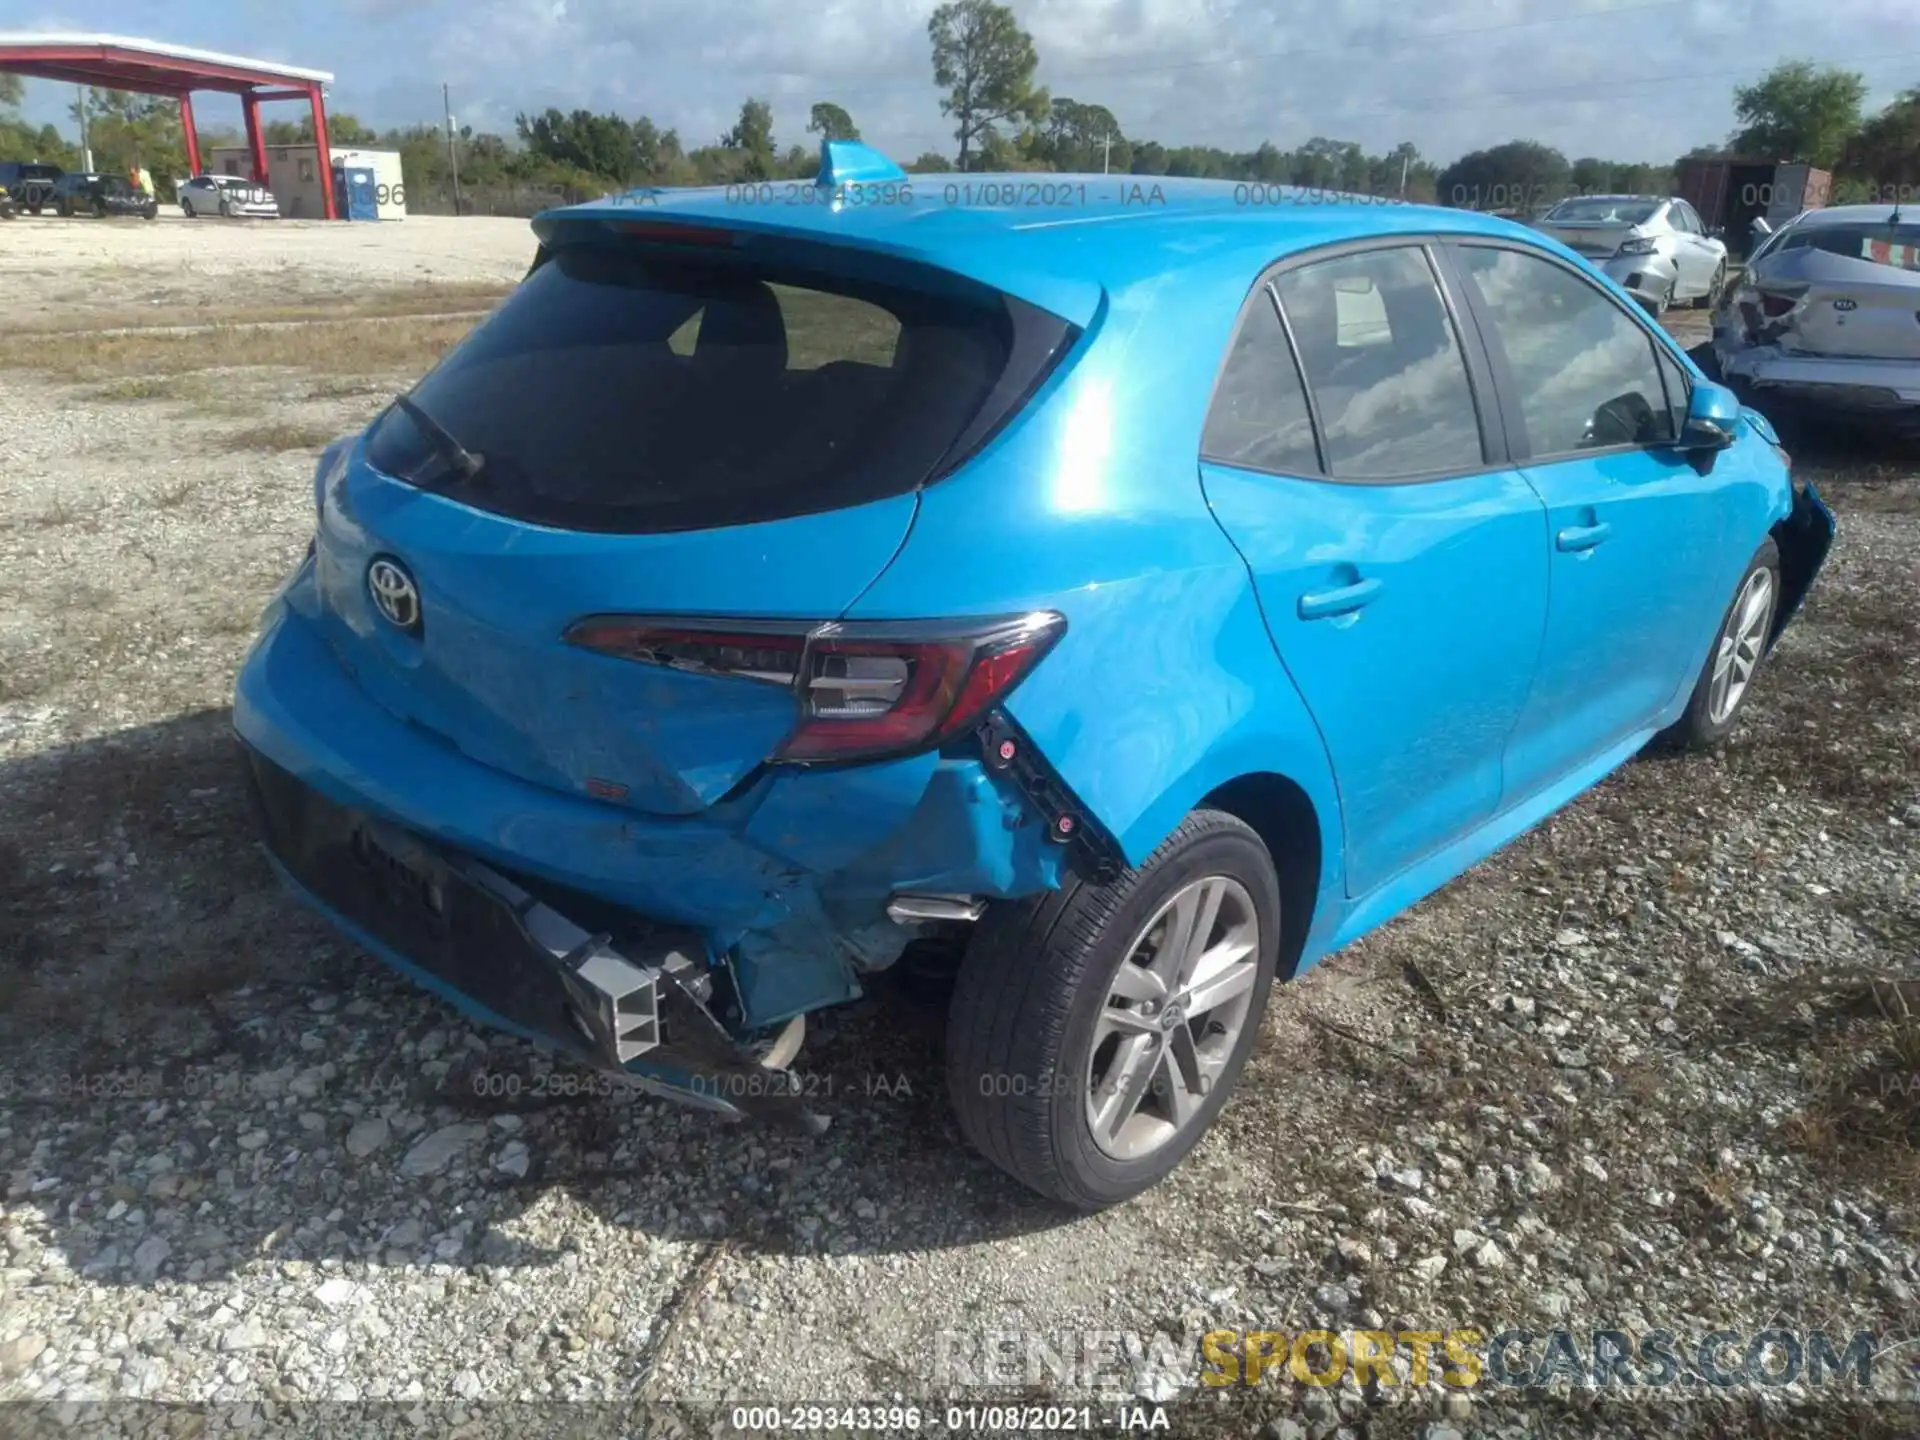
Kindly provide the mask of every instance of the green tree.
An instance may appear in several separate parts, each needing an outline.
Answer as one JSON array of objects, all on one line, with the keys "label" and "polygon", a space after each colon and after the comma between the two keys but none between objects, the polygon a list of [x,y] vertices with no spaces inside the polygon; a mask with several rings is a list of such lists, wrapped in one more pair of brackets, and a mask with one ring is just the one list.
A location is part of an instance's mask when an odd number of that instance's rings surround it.
[{"label": "green tree", "polygon": [[1163,175],[1167,173],[1168,153],[1163,145],[1155,141],[1135,141],[1132,145],[1132,162],[1129,168],[1132,174]]},{"label": "green tree", "polygon": [[948,157],[931,151],[923,153],[906,167],[910,173],[947,173],[954,168]]},{"label": "green tree", "polygon": [[542,161],[624,186],[634,179],[638,163],[634,125],[616,114],[599,115],[580,108],[566,114],[551,107],[538,116],[517,115],[516,131],[530,153]]},{"label": "green tree", "polygon": [[[147,168],[163,198],[171,198],[174,181],[186,175],[187,163],[177,101],[170,97],[134,94],[129,92],[90,89],[85,93],[87,141],[97,170],[106,173],[125,173],[136,161]],[[80,102],[69,106],[69,115],[79,124]]]},{"label": "green tree", "polygon": [[1898,198],[1902,188],[1920,185],[1920,86],[1913,87],[1894,100],[1847,141],[1841,164],[1849,192],[1876,201],[1889,191]]},{"label": "green tree", "polygon": [[823,140],[836,140],[859,141],[860,133],[846,110],[839,105],[828,102],[817,102],[811,108],[808,131],[820,135]]},{"label": "green tree", "polygon": [[935,83],[947,92],[940,100],[942,113],[955,119],[959,170],[966,171],[975,149],[997,135],[996,125],[1006,121],[1040,123],[1050,109],[1046,90],[1032,85],[1038,58],[1030,35],[1019,26],[1011,8],[987,0],[949,0],[936,9],[928,23]]},{"label": "green tree", "polygon": [[765,101],[750,98],[743,103],[739,118],[734,126],[721,140],[720,144],[726,149],[737,152],[741,158],[740,178],[756,181],[774,178],[776,169],[776,153],[770,105]]},{"label": "green tree", "polygon": [[1771,160],[1803,162],[1830,169],[1841,160],[1847,141],[1859,130],[1866,85],[1862,75],[1801,60],[1781,63],[1757,82],[1734,89],[1735,113],[1741,127],[1729,140],[1733,151]]},{"label": "green tree", "polygon": [[1110,110],[1103,105],[1079,102],[1066,97],[1051,101],[1045,122],[1036,129],[1032,156],[1063,172],[1128,172],[1132,166],[1133,149]]},{"label": "green tree", "polygon": [[1571,186],[1572,166],[1559,150],[1532,141],[1516,140],[1484,150],[1470,152],[1445,167],[1436,178],[1437,197],[1441,203],[1479,210],[1511,210],[1525,213],[1565,194]]},{"label": "green tree", "polygon": [[24,97],[24,83],[22,77],[10,72],[0,72],[0,107],[16,108],[22,104]]},{"label": "green tree", "polygon": [[9,157],[55,164],[69,170],[77,170],[82,162],[77,146],[65,140],[52,124],[35,127],[14,115],[0,115],[0,154]]}]

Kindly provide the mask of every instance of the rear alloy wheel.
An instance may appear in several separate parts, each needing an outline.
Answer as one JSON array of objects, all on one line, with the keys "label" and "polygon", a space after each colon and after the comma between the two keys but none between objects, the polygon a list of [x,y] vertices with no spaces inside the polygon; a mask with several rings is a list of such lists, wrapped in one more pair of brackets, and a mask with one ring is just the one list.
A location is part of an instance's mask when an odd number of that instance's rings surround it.
[{"label": "rear alloy wheel", "polygon": [[1780,595],[1779,553],[1774,541],[1769,537],[1754,555],[1726,613],[1683,716],[1662,738],[1685,749],[1705,749],[1719,743],[1731,732],[1769,648]]},{"label": "rear alloy wheel", "polygon": [[1712,310],[1717,304],[1724,290],[1727,276],[1727,265],[1723,258],[1718,265],[1707,292],[1692,302],[1694,309]]},{"label": "rear alloy wheel", "polygon": [[190,200],[182,199],[181,206],[185,218],[191,219],[196,218],[195,212]]},{"label": "rear alloy wheel", "polygon": [[1256,833],[1230,814],[1202,809],[1189,817],[1142,867],[1103,887],[1076,881],[1038,900],[997,905],[981,923],[959,973],[948,1018],[948,1087],[962,1131],[976,1148],[1013,1176],[1048,1197],[1088,1210],[1123,1202],[1165,1177],[1198,1141],[1226,1101],[1256,1037],[1279,953],[1280,891],[1271,859]]}]

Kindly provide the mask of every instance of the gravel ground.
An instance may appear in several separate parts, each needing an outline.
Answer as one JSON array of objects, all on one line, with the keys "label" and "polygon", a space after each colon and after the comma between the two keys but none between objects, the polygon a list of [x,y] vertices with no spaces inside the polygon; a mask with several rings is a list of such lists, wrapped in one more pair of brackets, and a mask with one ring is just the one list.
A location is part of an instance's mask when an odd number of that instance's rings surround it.
[{"label": "gravel ground", "polygon": [[[938,1011],[894,995],[822,1018],[799,1067],[832,1091],[833,1128],[818,1142],[729,1125],[646,1098],[581,1097],[529,1047],[474,1029],[312,920],[281,892],[249,839],[227,735],[230,679],[260,608],[308,539],[312,448],[233,440],[238,421],[319,436],[360,423],[406,368],[342,378],[301,361],[224,370],[212,347],[178,359],[189,377],[0,369],[0,1399],[336,1400],[857,1399],[1020,1393],[1167,1399],[1196,1393],[1197,1335],[1211,1329],[1813,1329],[1881,1334],[1880,1395],[1910,1395],[1920,1247],[1909,1077],[1864,1094],[1854,1071],[1898,1041],[1852,982],[1868,972],[1917,978],[1920,815],[1920,457],[1864,457],[1832,442],[1805,462],[1841,514],[1843,539],[1730,746],[1710,758],[1643,758],[1486,864],[1275,997],[1260,1048],[1223,1121],[1168,1183],[1118,1211],[1077,1219],[1040,1204],[960,1147],[942,1089]],[[113,264],[119,289],[90,296],[102,316],[162,282],[203,311],[286,284],[310,297],[358,272],[378,283],[512,279],[528,249],[519,226],[419,219],[388,227],[15,224],[0,262],[7,283],[41,265]],[[1546,1406],[1573,1424],[1580,1397],[1441,1408],[1437,1390],[1345,1384],[1329,1393],[1269,1385],[1224,1431],[1277,1437],[1544,1433]],[[1842,1402],[1796,1385],[1733,1400],[1722,1433],[1912,1433],[1911,1412]],[[980,1357],[1006,1331],[1073,1353],[1090,1331],[1126,1333],[1116,1374],[1064,1383],[996,1371]],[[1579,1425],[1671,1434],[1672,1412],[1624,1408]]]},{"label": "gravel ground", "polygon": [[236,303],[265,303],[340,296],[350,290],[411,283],[518,281],[531,261],[536,246],[525,220],[501,217],[413,216],[395,223],[353,224],[304,221],[189,220],[165,211],[156,222],[23,217],[0,232],[0,286],[7,293],[9,324],[42,323],[117,305],[198,312]]}]

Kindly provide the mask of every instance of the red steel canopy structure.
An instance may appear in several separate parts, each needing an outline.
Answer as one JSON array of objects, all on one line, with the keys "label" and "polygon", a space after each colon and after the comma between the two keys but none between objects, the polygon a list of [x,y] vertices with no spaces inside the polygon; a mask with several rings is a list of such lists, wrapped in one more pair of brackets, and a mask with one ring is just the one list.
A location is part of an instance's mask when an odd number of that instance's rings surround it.
[{"label": "red steel canopy structure", "polygon": [[335,77],[330,73],[122,36],[72,33],[38,34],[0,33],[0,71],[97,88],[173,96],[178,99],[190,171],[202,173],[191,95],[196,90],[235,94],[241,98],[255,183],[267,183],[267,161],[258,108],[262,101],[305,100],[310,104],[326,219],[338,219],[333,187],[325,182],[332,169],[325,114],[324,89]]}]

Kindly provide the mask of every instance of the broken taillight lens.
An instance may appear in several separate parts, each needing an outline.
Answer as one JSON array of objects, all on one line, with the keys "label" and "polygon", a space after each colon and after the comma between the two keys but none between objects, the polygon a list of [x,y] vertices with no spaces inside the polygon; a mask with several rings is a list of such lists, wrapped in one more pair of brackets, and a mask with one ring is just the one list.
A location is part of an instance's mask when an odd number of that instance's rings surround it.
[{"label": "broken taillight lens", "polygon": [[1797,302],[1797,297],[1762,292],[1761,297],[1761,309],[1768,318],[1778,318],[1789,313]]},{"label": "broken taillight lens", "polygon": [[796,726],[769,759],[798,764],[873,760],[931,749],[968,728],[1021,681],[1065,632],[1065,617],[1046,611],[979,622],[823,623],[666,622],[637,617],[598,616],[579,621],[566,632],[568,642],[624,659],[790,687],[796,695]]}]

